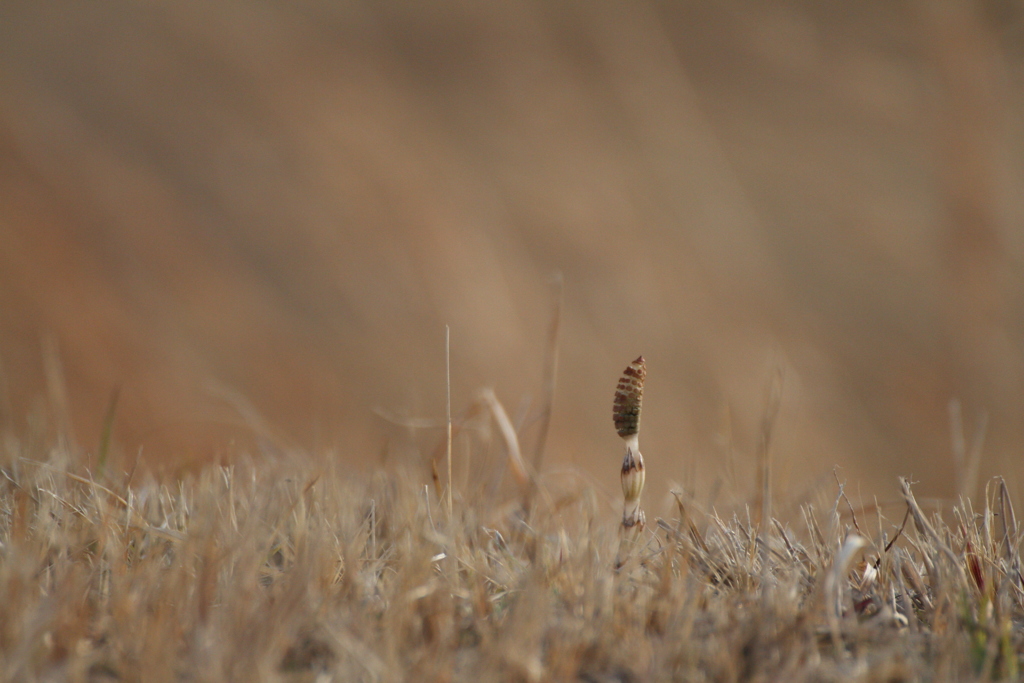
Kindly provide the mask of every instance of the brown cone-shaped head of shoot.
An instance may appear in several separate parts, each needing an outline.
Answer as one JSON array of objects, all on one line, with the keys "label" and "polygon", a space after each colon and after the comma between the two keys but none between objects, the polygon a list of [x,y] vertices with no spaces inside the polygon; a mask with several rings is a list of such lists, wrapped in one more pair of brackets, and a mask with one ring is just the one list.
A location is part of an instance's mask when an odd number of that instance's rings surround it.
[{"label": "brown cone-shaped head of shoot", "polygon": [[613,418],[618,435],[627,440],[637,435],[639,431],[643,389],[646,372],[644,357],[640,356],[625,369],[618,383],[615,393],[613,405]]}]

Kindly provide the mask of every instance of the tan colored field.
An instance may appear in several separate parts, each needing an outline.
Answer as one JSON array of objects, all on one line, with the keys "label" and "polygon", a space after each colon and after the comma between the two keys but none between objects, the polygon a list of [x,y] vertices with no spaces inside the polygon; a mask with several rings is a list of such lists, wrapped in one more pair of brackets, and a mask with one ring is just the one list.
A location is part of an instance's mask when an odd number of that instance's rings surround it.
[{"label": "tan colored field", "polygon": [[[7,0],[0,9],[0,418],[17,439],[68,433],[71,452],[95,469],[110,398],[116,389],[111,468],[129,471],[137,455],[172,472],[199,463],[304,451],[369,473],[384,463],[403,464],[429,482],[431,457],[442,442],[445,392],[444,325],[451,325],[452,410],[462,416],[483,388],[493,388],[532,459],[542,427],[554,273],[563,277],[557,382],[543,465],[548,478],[575,481],[567,468],[581,468],[614,511],[619,446],[609,425],[613,381],[626,362],[643,352],[650,368],[645,429],[649,510],[669,514],[671,481],[705,504],[753,501],[760,426],[772,377],[781,372],[781,397],[772,450],[776,491],[792,516],[801,502],[832,494],[834,464],[858,505],[878,500],[898,511],[897,473],[914,477],[921,495],[950,502],[999,472],[1020,495],[1024,402],[1022,267],[1024,260],[1024,39],[1020,6],[1001,2],[798,2],[560,3],[158,2],[47,3]],[[455,439],[456,482],[465,489],[487,479],[504,450],[493,424],[480,414]]]},{"label": "tan colored field", "polygon": [[854,514],[843,491],[800,510],[799,521],[760,527],[743,514],[719,516],[681,493],[671,517],[649,519],[644,532],[616,537],[592,488],[555,498],[543,483],[532,503],[477,491],[458,496],[451,509],[413,474],[354,475],[336,462],[301,459],[204,470],[172,487],[141,476],[81,476],[68,469],[67,454],[56,448],[45,461],[23,457],[5,466],[0,479],[0,681],[41,681],[311,681],[511,681],[1012,681],[1020,678],[1024,608],[1019,549],[1021,538],[1008,491],[997,480],[977,503],[962,502],[951,526],[922,510],[908,485],[896,517],[885,519]]}]

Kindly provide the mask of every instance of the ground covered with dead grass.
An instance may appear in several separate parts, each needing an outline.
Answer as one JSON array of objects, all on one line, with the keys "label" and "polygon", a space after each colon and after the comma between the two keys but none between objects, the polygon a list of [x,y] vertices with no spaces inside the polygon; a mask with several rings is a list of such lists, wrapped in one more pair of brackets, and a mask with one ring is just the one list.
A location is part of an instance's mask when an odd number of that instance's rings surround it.
[{"label": "ground covered with dead grass", "polygon": [[747,515],[703,510],[680,494],[673,515],[650,517],[635,546],[620,546],[618,521],[602,511],[596,494],[584,486],[556,496],[541,483],[532,496],[454,496],[452,519],[435,487],[406,472],[355,475],[330,463],[250,464],[208,468],[181,483],[160,483],[141,474],[97,474],[71,464],[60,448],[36,454],[10,440],[0,484],[0,681],[424,681],[439,680],[508,681],[808,680],[865,681],[1014,679],[1019,675],[1024,612],[1017,525],[1005,486],[991,481],[984,500],[963,503],[943,516],[921,511],[908,484],[895,520],[855,514],[839,490],[831,510],[805,505],[793,520],[760,526]]}]

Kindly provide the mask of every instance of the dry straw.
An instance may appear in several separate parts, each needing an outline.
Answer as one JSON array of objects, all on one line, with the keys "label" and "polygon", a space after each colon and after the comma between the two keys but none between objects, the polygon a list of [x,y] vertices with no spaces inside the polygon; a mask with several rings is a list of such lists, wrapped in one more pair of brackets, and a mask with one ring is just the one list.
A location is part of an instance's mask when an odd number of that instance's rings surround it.
[{"label": "dry straw", "polygon": [[[500,430],[519,489],[502,495],[459,497],[460,514],[440,521],[432,511],[447,495],[432,496],[416,472],[398,467],[364,477],[334,458],[245,459],[227,468],[209,467],[184,480],[161,483],[148,474],[118,474],[114,464],[95,477],[67,444],[36,443],[0,432],[0,681],[114,681],[153,680],[260,680],[285,682],[427,680],[523,681],[686,680],[803,680],[872,683],[918,680],[1020,680],[1024,655],[1024,584],[1020,555],[1022,535],[1006,481],[992,479],[980,500],[921,507],[908,480],[899,480],[899,503],[855,506],[836,477],[837,493],[814,501],[790,497],[775,509],[793,508],[786,518],[753,519],[746,504],[724,513],[675,491],[677,517],[646,519],[640,504],[645,469],[638,442],[645,363],[641,356],[626,369],[616,391],[613,417],[626,449],[621,472],[625,508],[620,526],[601,524],[597,497],[586,489],[541,496],[532,511],[516,504],[538,479],[521,453],[514,425],[492,392],[486,390],[451,425],[454,438],[474,415],[490,415]],[[434,452],[438,485],[448,438]],[[767,460],[768,433],[763,433],[762,460]],[[609,566],[618,541],[618,562]]]},{"label": "dry straw", "polygon": [[[98,481],[68,452],[7,437],[0,467],[0,682],[69,681],[346,681],[373,683],[392,680],[557,681],[655,680],[974,681],[1019,680],[1024,649],[1024,583],[1020,567],[1021,532],[1006,482],[992,479],[978,502],[965,498],[939,513],[921,507],[906,480],[891,521],[880,506],[856,506],[840,491],[823,499],[824,513],[813,502],[788,499],[800,513],[759,527],[741,507],[723,516],[677,494],[678,515],[644,523],[639,501],[642,477],[636,445],[642,365],[638,360],[624,380],[615,415],[632,463],[623,476],[626,507],[622,525],[602,525],[595,496],[583,490],[541,504],[553,513],[524,517],[520,508],[495,498],[466,498],[451,521],[434,519],[435,501],[411,469],[362,476],[335,459],[240,462],[228,468],[209,467],[184,480],[161,484],[147,474],[117,475],[112,465]],[[624,561],[615,572],[608,564],[617,539]],[[864,522],[876,515],[877,532]]]}]

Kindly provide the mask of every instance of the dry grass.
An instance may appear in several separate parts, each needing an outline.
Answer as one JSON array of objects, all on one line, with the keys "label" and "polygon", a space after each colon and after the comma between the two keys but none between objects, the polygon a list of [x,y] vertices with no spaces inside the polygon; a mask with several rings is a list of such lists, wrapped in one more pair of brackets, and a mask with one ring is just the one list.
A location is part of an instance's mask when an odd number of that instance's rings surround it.
[{"label": "dry grass", "polygon": [[435,490],[406,472],[367,476],[295,462],[206,469],[193,479],[173,485],[126,477],[94,481],[57,447],[45,457],[10,439],[0,482],[0,676],[3,681],[209,681],[568,680],[597,681],[696,680],[983,680],[1016,678],[1024,642],[1018,531],[1006,490],[996,480],[981,503],[962,502],[948,522],[920,511],[907,485],[905,528],[879,518],[875,532],[864,529],[841,494],[830,511],[804,506],[799,524],[755,528],[741,517],[723,518],[679,497],[674,518],[650,520],[631,561],[615,570],[618,522],[600,511],[595,492],[582,488],[559,499],[540,494],[525,512],[516,499],[475,504],[456,493],[454,520],[448,521]]}]

